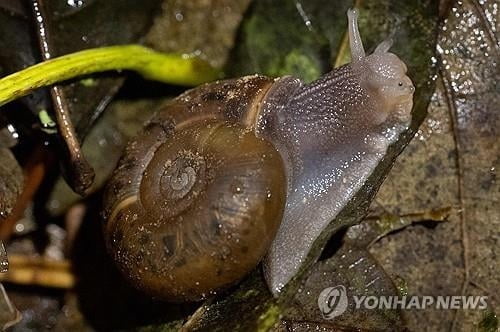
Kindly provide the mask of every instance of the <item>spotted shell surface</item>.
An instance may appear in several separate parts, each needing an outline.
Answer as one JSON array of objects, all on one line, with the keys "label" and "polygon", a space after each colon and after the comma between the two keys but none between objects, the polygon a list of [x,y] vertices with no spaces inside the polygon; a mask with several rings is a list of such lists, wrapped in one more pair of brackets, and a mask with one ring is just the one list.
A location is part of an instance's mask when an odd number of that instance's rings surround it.
[{"label": "spotted shell surface", "polygon": [[[135,286],[156,297],[174,301],[199,300],[238,281],[255,268],[266,252],[278,229],[282,216],[286,194],[286,182],[282,159],[274,147],[264,139],[256,137],[252,128],[242,125],[248,118],[246,111],[253,111],[251,100],[247,105],[237,97],[233,108],[230,103],[234,97],[227,84],[244,84],[253,96],[259,91],[261,83],[267,84],[270,80],[257,77],[251,79],[220,83],[221,92],[211,89],[205,93],[204,86],[186,93],[164,107],[145,127],[142,133],[130,142],[124,155],[107,188],[105,196],[105,231],[108,248],[121,271]],[[221,109],[220,100],[230,98]],[[244,94],[244,88],[239,85],[239,93]]]}]

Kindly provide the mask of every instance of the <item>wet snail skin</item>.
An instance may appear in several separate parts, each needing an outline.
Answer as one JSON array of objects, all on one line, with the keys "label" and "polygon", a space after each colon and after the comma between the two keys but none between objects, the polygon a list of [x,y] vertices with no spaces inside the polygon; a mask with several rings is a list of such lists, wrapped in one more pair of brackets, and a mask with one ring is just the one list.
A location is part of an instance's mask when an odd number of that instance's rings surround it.
[{"label": "wet snail skin", "polygon": [[308,85],[291,76],[273,78],[257,75],[208,83],[188,91],[163,106],[136,137],[130,141],[105,191],[104,206],[104,229],[108,250],[127,279],[138,288],[154,296],[171,301],[186,301],[202,299],[241,280],[263,259],[265,276],[271,290],[275,295],[296,274],[317,237],[359,189],[384,155],[388,147],[410,123],[414,87],[406,72],[406,65],[390,51],[391,41],[383,41],[370,56],[365,54],[357,24],[357,12],[351,9],[348,13],[352,63],[336,68]]}]

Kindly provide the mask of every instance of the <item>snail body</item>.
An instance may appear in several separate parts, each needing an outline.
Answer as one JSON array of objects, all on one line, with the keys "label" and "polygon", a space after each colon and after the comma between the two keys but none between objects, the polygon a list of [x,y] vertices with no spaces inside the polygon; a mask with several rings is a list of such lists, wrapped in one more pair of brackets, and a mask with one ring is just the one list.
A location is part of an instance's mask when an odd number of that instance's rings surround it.
[{"label": "snail body", "polygon": [[388,147],[409,124],[414,89],[403,62],[388,50],[391,43],[383,41],[371,55],[365,56],[358,30],[356,11],[349,11],[349,34],[351,46],[352,63],[335,69],[308,85],[293,77],[271,78],[257,75],[206,84],[186,92],[164,106],[145,126],[142,132],[130,142],[105,192],[104,211],[107,246],[122,272],[137,287],[157,297],[175,301],[197,300],[237,282],[256,266],[263,257],[265,274],[270,289],[276,294],[297,272],[316,238],[361,186],[380,160]]}]

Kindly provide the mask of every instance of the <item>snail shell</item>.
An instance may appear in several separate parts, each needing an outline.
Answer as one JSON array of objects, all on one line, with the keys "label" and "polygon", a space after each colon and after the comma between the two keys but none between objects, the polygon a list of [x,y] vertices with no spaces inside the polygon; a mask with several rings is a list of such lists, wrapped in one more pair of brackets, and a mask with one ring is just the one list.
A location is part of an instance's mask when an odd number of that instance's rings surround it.
[{"label": "snail shell", "polygon": [[[258,108],[254,96],[272,84],[271,79],[258,76],[208,85],[186,93],[169,104],[148,123],[141,134],[129,144],[105,193],[105,231],[109,248],[120,268],[137,287],[155,296],[170,300],[196,300],[241,279],[262,259],[275,235],[282,218],[286,192],[286,182],[283,162],[278,152],[268,141],[255,136],[253,128]],[[228,105],[221,109],[220,104]]]},{"label": "snail shell", "polygon": [[356,11],[348,11],[349,31],[352,59],[351,63],[335,69],[308,85],[293,77],[273,79],[257,75],[206,84],[185,93],[166,105],[145,127],[142,133],[129,144],[106,190],[104,203],[105,231],[108,248],[123,273],[138,287],[158,297],[176,301],[199,299],[236,282],[256,266],[265,253],[264,266],[266,280],[272,292],[276,295],[299,270],[315,240],[356,193],[378,164],[388,147],[407,127],[411,118],[413,84],[406,74],[406,66],[397,56],[389,52],[391,41],[383,41],[371,55],[366,56],[358,31]]}]

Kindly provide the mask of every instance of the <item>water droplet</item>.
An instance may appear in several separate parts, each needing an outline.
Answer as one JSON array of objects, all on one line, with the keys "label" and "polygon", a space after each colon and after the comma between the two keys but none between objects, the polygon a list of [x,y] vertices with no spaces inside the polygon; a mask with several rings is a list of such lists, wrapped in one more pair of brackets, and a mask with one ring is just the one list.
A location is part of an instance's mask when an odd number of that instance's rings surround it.
[{"label": "water droplet", "polygon": [[176,12],[175,15],[175,19],[180,22],[183,21],[184,16],[183,15],[181,12]]},{"label": "water droplet", "polygon": [[243,193],[243,183],[239,180],[237,179],[233,181],[230,186],[230,189],[233,194],[236,195]]},{"label": "water droplet", "polygon": [[78,8],[83,6],[84,5],[84,1],[82,0],[67,0],[66,2],[68,6],[75,8]]}]

